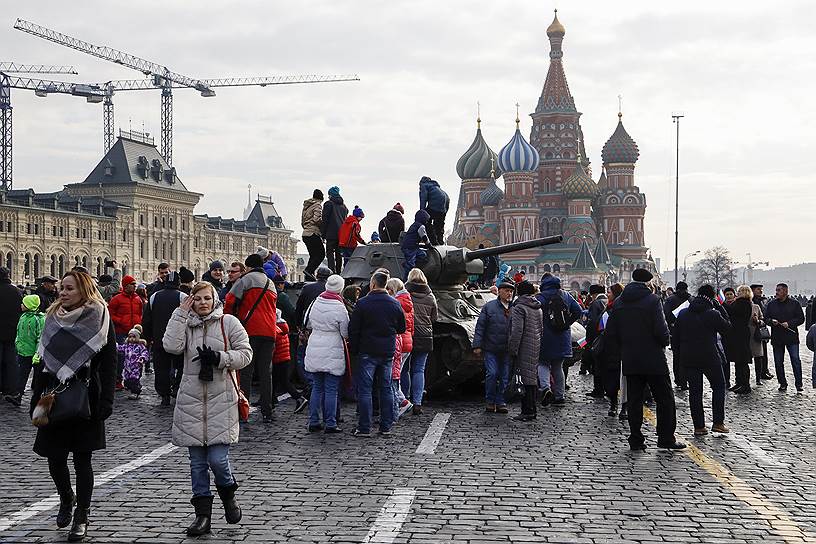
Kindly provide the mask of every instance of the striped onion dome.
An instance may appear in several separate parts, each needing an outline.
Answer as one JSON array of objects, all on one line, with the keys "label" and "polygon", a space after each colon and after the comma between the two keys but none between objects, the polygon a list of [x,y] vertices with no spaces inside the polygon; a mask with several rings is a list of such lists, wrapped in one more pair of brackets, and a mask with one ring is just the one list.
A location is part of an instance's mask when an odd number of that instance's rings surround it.
[{"label": "striped onion dome", "polygon": [[527,142],[522,135],[518,126],[518,118],[516,122],[517,126],[514,136],[508,144],[503,147],[499,154],[499,167],[502,172],[534,172],[539,166],[539,152]]},{"label": "striped onion dome", "polygon": [[566,198],[571,199],[591,199],[597,194],[598,188],[596,184],[585,171],[582,165],[579,157],[576,167],[574,171],[564,184],[562,191]]},{"label": "striped onion dome", "polygon": [[504,197],[504,193],[496,184],[495,179],[491,179],[491,181],[487,188],[480,193],[480,201],[483,206],[496,206]]},{"label": "striped onion dome", "polygon": [[619,121],[613,134],[602,148],[602,159],[604,164],[620,163],[633,164],[638,160],[639,154],[638,146],[625,129],[622,124],[622,114],[618,113]]},{"label": "striped onion dome", "polygon": [[[489,178],[491,174],[491,170],[497,161],[497,156],[495,152],[490,149],[483,138],[480,128],[477,128],[476,136],[468,149],[459,159],[456,166],[456,171],[461,180],[470,179],[478,179]],[[493,160],[493,165],[491,163],[491,157]],[[500,175],[497,171],[496,176]]]}]

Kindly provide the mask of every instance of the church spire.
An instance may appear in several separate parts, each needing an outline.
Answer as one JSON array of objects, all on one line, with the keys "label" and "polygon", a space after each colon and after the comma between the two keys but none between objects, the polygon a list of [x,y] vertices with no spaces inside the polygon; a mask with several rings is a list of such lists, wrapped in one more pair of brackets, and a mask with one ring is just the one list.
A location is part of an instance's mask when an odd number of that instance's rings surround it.
[{"label": "church spire", "polygon": [[539,101],[535,113],[560,112],[577,113],[574,101],[569,89],[563,67],[562,59],[563,55],[562,44],[565,33],[565,28],[557,18],[557,9],[553,21],[547,29],[547,33],[551,47],[550,56],[550,65]]}]

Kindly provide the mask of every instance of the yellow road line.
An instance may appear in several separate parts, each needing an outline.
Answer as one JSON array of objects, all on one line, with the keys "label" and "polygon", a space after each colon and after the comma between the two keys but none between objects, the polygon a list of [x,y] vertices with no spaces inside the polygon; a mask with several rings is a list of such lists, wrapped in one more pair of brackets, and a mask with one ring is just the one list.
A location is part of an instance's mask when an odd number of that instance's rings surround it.
[{"label": "yellow road line", "polygon": [[[689,458],[713,477],[738,499],[744,503],[770,525],[773,531],[779,535],[785,543],[816,542],[816,536],[810,534],[802,529],[783,511],[764,497],[749,484],[734,474],[730,470],[707,455],[698,448],[689,442],[686,449],[682,450]],[[644,407],[644,418],[656,427],[656,418],[652,410]]]}]

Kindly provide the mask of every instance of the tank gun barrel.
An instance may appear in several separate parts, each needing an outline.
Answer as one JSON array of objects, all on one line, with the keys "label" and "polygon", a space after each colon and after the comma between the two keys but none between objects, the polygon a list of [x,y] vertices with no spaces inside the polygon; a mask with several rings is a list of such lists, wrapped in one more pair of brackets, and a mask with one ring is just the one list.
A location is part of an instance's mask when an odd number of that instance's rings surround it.
[{"label": "tank gun barrel", "polygon": [[496,255],[538,247],[560,243],[563,238],[560,234],[537,239],[496,246],[488,248],[479,249],[466,252],[465,259],[468,262],[473,260]]}]

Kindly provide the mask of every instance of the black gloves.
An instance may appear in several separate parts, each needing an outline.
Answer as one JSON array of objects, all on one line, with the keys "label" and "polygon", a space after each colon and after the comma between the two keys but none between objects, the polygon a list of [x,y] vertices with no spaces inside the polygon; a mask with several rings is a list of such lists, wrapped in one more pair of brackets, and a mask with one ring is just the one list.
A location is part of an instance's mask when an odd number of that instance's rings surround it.
[{"label": "black gloves", "polygon": [[198,355],[191,360],[196,361],[200,362],[199,380],[203,381],[213,381],[213,368],[218,366],[220,362],[220,353],[212,350],[213,349],[205,345],[197,348]]}]

